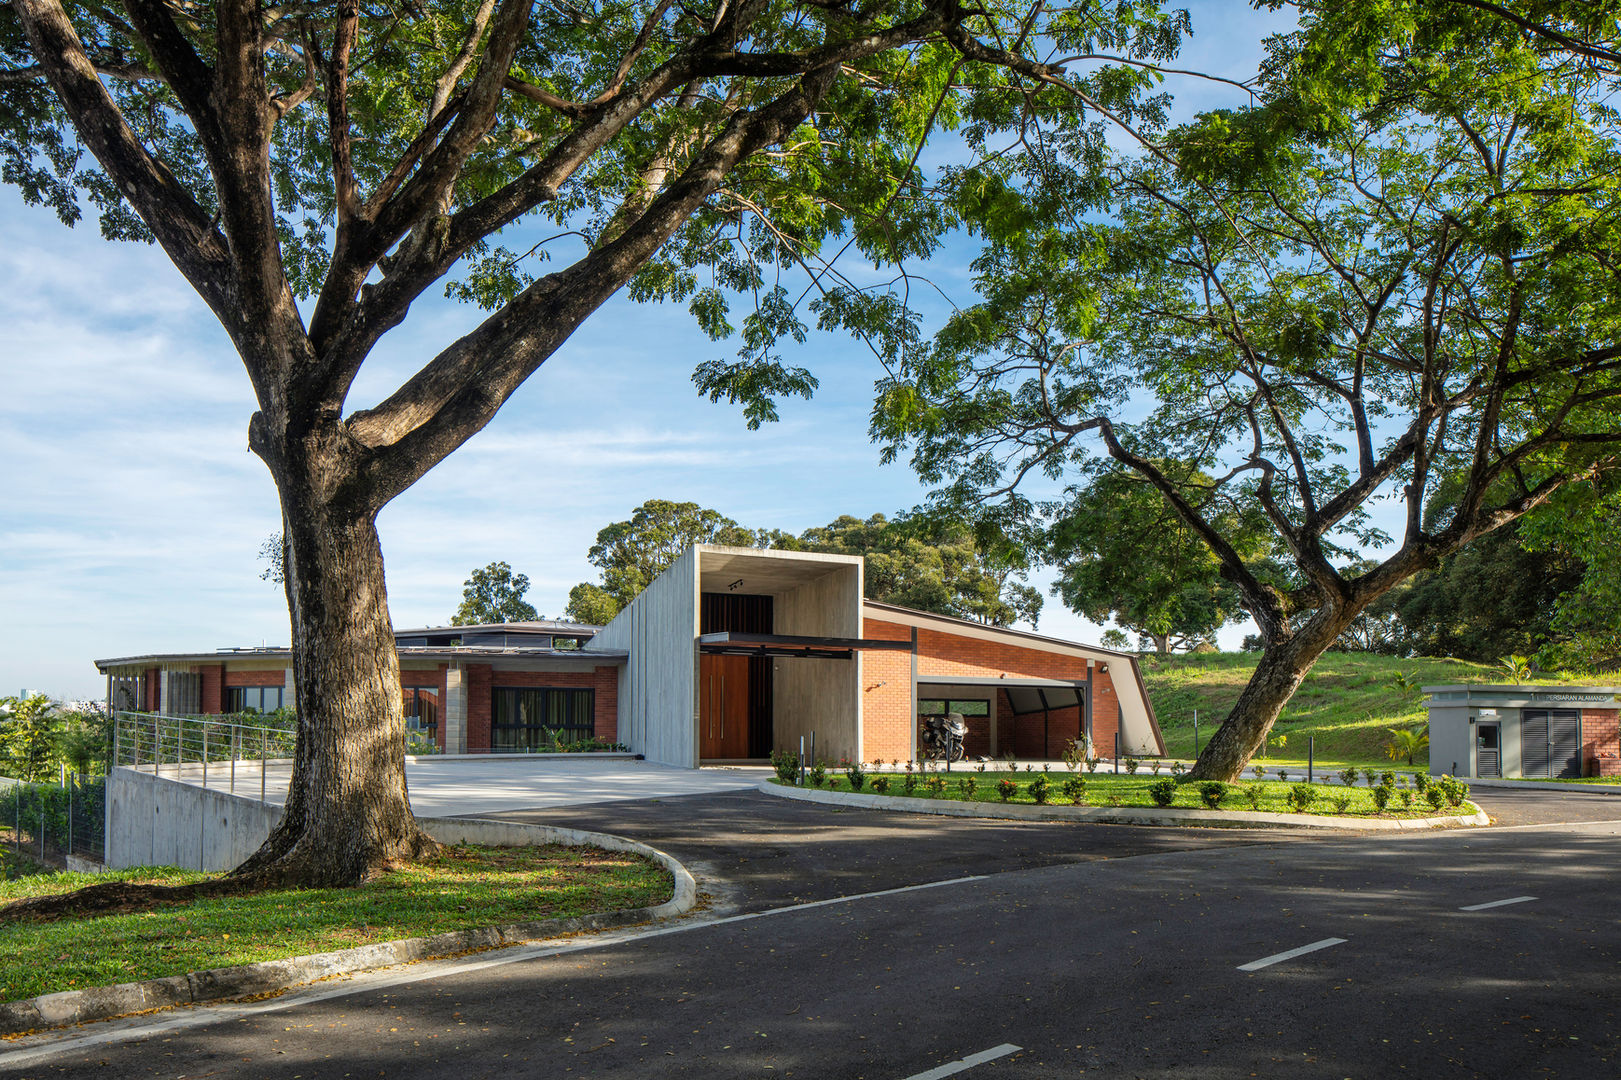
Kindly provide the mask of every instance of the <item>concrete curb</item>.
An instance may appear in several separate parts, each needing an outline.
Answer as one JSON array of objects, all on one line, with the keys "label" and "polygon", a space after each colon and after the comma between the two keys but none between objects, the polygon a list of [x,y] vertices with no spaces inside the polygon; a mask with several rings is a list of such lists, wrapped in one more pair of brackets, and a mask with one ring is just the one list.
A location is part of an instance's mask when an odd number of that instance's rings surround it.
[{"label": "concrete curb", "polygon": [[220,968],[152,980],[61,992],[0,1004],[0,1036],[87,1022],[165,1007],[271,993],[332,976],[512,945],[585,931],[613,928],[674,917],[692,909],[698,900],[695,878],[679,861],[661,850],[623,837],[590,831],[469,818],[419,819],[426,831],[442,842],[509,846],[553,844],[595,847],[644,855],[671,871],[674,882],[672,899],[656,906],[443,933],[427,937],[396,940],[325,953]]},{"label": "concrete curb", "polygon": [[1359,831],[1410,830],[1489,824],[1489,817],[1481,810],[1474,814],[1417,819],[1374,819],[1247,811],[1211,811],[1183,808],[1107,807],[988,803],[886,796],[785,787],[766,780],[759,788],[765,794],[828,805],[945,816],[1034,821],[1069,821],[1145,825],[1224,825],[1251,828],[1293,827]]},{"label": "concrete curb", "polygon": [[1603,796],[1621,796],[1621,785],[1606,785],[1527,781],[1507,779],[1489,779],[1465,778],[1465,782],[1475,787],[1505,790],[1525,790],[1552,791],[1561,793]]}]

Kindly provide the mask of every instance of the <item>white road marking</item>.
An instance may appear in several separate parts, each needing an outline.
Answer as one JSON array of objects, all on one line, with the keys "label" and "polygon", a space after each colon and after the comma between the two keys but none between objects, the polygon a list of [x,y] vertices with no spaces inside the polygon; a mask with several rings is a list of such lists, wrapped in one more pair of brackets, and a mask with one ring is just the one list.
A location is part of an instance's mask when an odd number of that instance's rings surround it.
[{"label": "white road marking", "polygon": [[1254,971],[1303,955],[1340,944],[1345,943],[1348,939],[1332,937],[1254,961],[1243,965],[1239,965],[1237,969],[1241,971]]},{"label": "white road marking", "polygon": [[859,894],[855,894],[719,918],[696,917],[661,927],[606,932],[585,940],[564,943],[540,942],[510,947],[463,961],[426,961],[408,966],[353,973],[340,983],[314,984],[291,988],[277,998],[255,1002],[181,1006],[154,1019],[96,1021],[114,1026],[90,1032],[81,1029],[40,1033],[11,1051],[0,1050],[0,1067],[11,1068],[100,1045],[115,1044],[329,1000],[473,972],[531,960],[620,945],[639,940],[875,898],[980,881],[989,875],[975,875]]},{"label": "white road marking", "polygon": [[1520,896],[1511,898],[1493,901],[1474,905],[1460,907],[1459,911],[1472,912],[1479,911],[1538,900],[1533,896]]},{"label": "white road marking", "polygon": [[1002,1044],[995,1047],[908,1077],[906,1080],[938,1080],[1019,1051],[1021,1047],[1011,1044]]}]

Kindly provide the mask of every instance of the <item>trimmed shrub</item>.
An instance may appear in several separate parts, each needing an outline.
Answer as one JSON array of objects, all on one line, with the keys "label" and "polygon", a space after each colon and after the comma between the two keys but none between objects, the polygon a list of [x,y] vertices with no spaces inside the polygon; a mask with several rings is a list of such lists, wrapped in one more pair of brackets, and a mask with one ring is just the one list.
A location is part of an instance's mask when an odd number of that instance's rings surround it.
[{"label": "trimmed shrub", "polygon": [[1140,766],[1140,762],[1137,758],[1130,756],[1125,756],[1124,761],[1127,774],[1135,774]]},{"label": "trimmed shrub", "polygon": [[1445,796],[1438,784],[1430,784],[1421,792],[1433,811],[1439,811],[1445,800]]},{"label": "trimmed shrub", "polygon": [[1351,787],[1355,785],[1358,779],[1360,774],[1358,769],[1353,767],[1341,770],[1338,775],[1342,783],[1345,787]]},{"label": "trimmed shrub", "polygon": [[1307,811],[1316,800],[1318,792],[1314,784],[1295,784],[1288,792],[1287,796],[1290,807],[1297,812],[1303,813]]},{"label": "trimmed shrub", "polygon": [[1167,778],[1152,782],[1147,789],[1151,798],[1156,805],[1162,807],[1170,807],[1174,801],[1178,786],[1177,782],[1173,779]]},{"label": "trimmed shrub", "polygon": [[1338,795],[1333,801],[1334,806],[1337,813],[1344,814],[1348,811],[1351,801],[1351,797],[1347,795]]},{"label": "trimmed shrub", "polygon": [[788,783],[796,783],[799,775],[800,761],[796,753],[780,750],[773,750],[770,759],[778,780]]},{"label": "trimmed shrub", "polygon": [[1086,798],[1086,780],[1079,776],[1073,776],[1063,781],[1062,792],[1072,805],[1083,805]]},{"label": "trimmed shrub", "polygon": [[875,793],[882,795],[887,794],[891,781],[890,777],[883,775],[877,775],[872,778],[870,786]]},{"label": "trimmed shrub", "polygon": [[1248,803],[1252,810],[1259,810],[1262,793],[1262,789],[1254,784],[1241,789],[1242,795]]},{"label": "trimmed shrub", "polygon": [[1443,775],[1437,782],[1448,804],[1455,808],[1461,806],[1469,791],[1469,785],[1448,775]]},{"label": "trimmed shrub", "polygon": [[851,792],[859,792],[864,786],[866,773],[862,763],[843,760],[841,764],[841,768],[845,775]]},{"label": "trimmed shrub", "polygon": [[812,785],[819,788],[823,786],[827,778],[828,765],[826,761],[818,760],[809,768],[809,777]]},{"label": "trimmed shrub", "polygon": [[999,796],[1003,802],[1008,802],[1017,791],[1018,787],[1017,783],[1010,779],[1004,778],[998,782],[997,789]]},{"label": "trimmed shrub", "polygon": [[1049,799],[1050,791],[1050,784],[1048,776],[1044,773],[1031,782],[1028,788],[1029,793],[1038,805],[1045,805]]},{"label": "trimmed shrub", "polygon": [[1204,781],[1199,786],[1199,795],[1204,805],[1211,810],[1219,809],[1222,802],[1228,793],[1228,786],[1222,781]]},{"label": "trimmed shrub", "polygon": [[977,780],[971,776],[967,776],[958,779],[958,788],[962,799],[966,801],[973,801],[977,785]]},{"label": "trimmed shrub", "polygon": [[1377,811],[1382,814],[1386,809],[1393,794],[1393,788],[1382,783],[1372,788],[1372,795]]}]

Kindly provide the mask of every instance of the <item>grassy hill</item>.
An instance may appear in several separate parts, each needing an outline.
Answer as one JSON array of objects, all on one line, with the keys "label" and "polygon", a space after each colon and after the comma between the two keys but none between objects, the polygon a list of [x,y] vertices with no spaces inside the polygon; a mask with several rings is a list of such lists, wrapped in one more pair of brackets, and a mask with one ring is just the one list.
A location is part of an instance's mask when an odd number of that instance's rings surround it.
[{"label": "grassy hill", "polygon": [[[1287,736],[1286,746],[1269,750],[1270,764],[1305,764],[1308,737],[1314,737],[1318,765],[1389,765],[1383,749],[1390,728],[1424,724],[1427,715],[1422,698],[1405,697],[1393,681],[1398,672],[1407,674],[1421,685],[1464,683],[1502,684],[1510,681],[1499,667],[1445,658],[1400,659],[1366,654],[1328,653],[1319,660],[1283,712],[1272,734]],[[1142,658],[1143,675],[1171,757],[1194,757],[1193,711],[1197,708],[1201,746],[1230,711],[1259,659],[1255,652],[1164,656],[1147,655]],[[1540,677],[1533,682],[1545,685],[1582,683],[1583,677]]]}]

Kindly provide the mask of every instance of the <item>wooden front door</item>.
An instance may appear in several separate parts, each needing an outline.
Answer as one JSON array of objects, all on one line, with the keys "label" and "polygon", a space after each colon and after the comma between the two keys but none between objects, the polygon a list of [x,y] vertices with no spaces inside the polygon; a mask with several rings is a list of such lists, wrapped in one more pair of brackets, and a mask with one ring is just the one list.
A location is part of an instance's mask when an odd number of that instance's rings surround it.
[{"label": "wooden front door", "polygon": [[700,658],[700,759],[734,759],[749,757],[749,658],[745,656],[702,654]]}]

